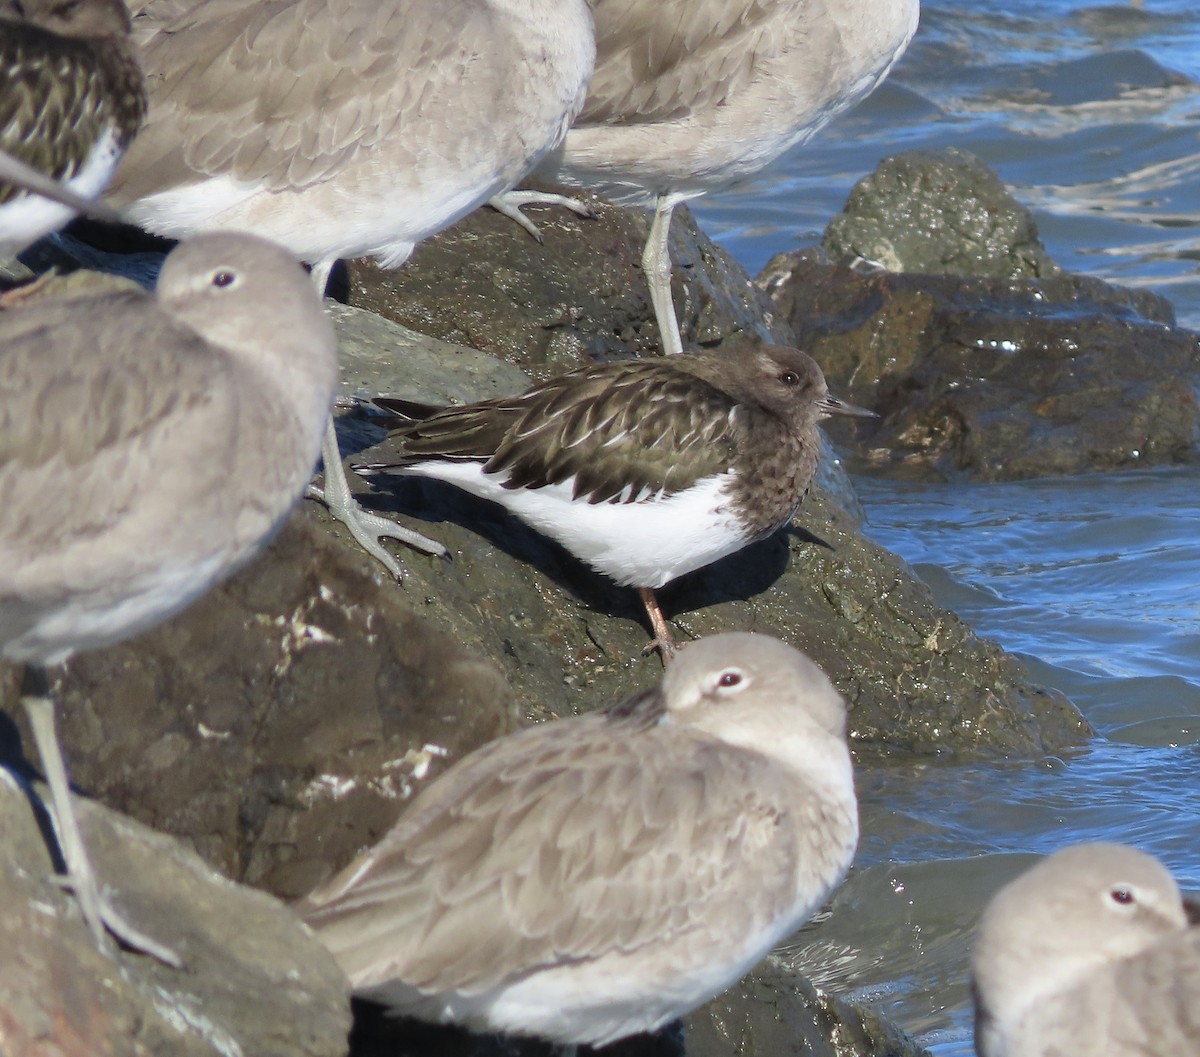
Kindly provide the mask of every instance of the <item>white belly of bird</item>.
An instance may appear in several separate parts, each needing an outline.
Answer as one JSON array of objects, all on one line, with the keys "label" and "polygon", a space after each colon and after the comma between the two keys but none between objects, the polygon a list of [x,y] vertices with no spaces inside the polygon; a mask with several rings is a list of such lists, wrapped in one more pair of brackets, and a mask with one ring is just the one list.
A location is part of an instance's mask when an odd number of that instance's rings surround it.
[{"label": "white belly of bird", "polygon": [[690,488],[667,496],[656,495],[625,503],[590,503],[573,499],[574,479],[535,489],[504,489],[507,474],[484,474],[478,463],[437,462],[405,468],[404,473],[444,480],[472,494],[500,504],[536,530],[562,544],[571,553],[623,586],[658,588],[678,577],[737,551],[750,541],[735,515],[730,492],[735,476],[731,471],[707,477]]},{"label": "white belly of bird", "polygon": [[[0,206],[0,259],[11,257],[42,237],[66,225],[76,213],[67,206],[33,193],[27,193]],[[115,129],[110,127],[97,142],[76,174],[63,182],[69,189],[86,198],[96,198],[106,188],[121,157]]]}]

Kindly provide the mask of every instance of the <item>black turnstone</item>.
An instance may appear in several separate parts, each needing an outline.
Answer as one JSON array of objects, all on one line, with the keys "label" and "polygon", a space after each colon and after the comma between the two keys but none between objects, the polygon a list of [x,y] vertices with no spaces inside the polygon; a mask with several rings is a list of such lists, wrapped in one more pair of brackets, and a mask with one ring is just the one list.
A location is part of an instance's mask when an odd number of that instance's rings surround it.
[{"label": "black turnstone", "polygon": [[1121,845],[1097,843],[1074,846],[1051,855],[1002,888],[989,905],[980,924],[973,960],[976,1050],[981,1057],[1059,1057],[1066,1054],[1123,1055],[1149,1057],[1200,1053],[1200,928],[1196,928],[1197,906],[1185,903],[1170,872],[1152,856]]},{"label": "black turnstone", "polygon": [[166,258],[153,296],[136,287],[98,292],[41,290],[0,314],[0,371],[5,393],[0,418],[0,657],[28,664],[24,699],[47,779],[69,880],[98,943],[105,946],[105,926],[132,946],[175,964],[175,953],[141,934],[101,897],[74,816],[42,667],[60,663],[76,650],[99,648],[129,637],[175,614],[264,548],[302,494],[318,455],[337,373],[336,343],[331,323],[300,262],[278,246],[248,235],[215,234],[184,242]]},{"label": "black turnstone", "polygon": [[672,295],[668,238],[672,211],[678,203],[749,179],[790,148],[809,139],[831,119],[874,90],[902,54],[917,27],[920,0],[590,0],[596,28],[597,58],[584,106],[563,143],[543,159],[535,174],[549,182],[592,190],[625,204],[656,207],[642,261],[665,354],[683,351]]},{"label": "black turnstone", "polygon": [[354,466],[364,476],[380,473],[419,475],[443,480],[502,506],[619,584],[639,588],[658,645],[667,659],[675,646],[653,591],[769,535],[789,521],[807,491],[818,464],[820,445],[817,422],[831,415],[872,415],[829,394],[821,370],[808,354],[792,348],[739,343],[715,351],[662,359],[610,362],[577,369],[517,395],[459,407],[439,408],[381,397],[374,402],[405,421],[389,435],[400,443],[401,459]]},{"label": "black turnstone", "polygon": [[[405,262],[415,245],[513,184],[562,137],[583,100],[594,57],[594,29],[585,0],[274,0],[270,3],[199,0],[182,4],[142,1],[134,21],[151,102],[149,120],[118,172],[109,196],[134,222],[157,234],[177,238],[208,229],[245,230],[276,240],[313,266],[313,279],[322,291],[336,258],[371,255],[387,268]],[[353,502],[331,423],[324,444],[325,502],[363,547],[399,578],[402,567],[378,541],[384,535],[441,555],[444,547],[394,522],[368,513]]]},{"label": "black turnstone", "polygon": [[463,758],[423,790],[384,839],[295,907],[339,961],[357,995],[397,1013],[484,1031],[539,1036],[562,1043],[602,1044],[659,1027],[687,1013],[734,983],[817,910],[850,867],[859,825],[843,700],[824,674],[802,653],[768,636],[734,632],[688,644],[657,686],[602,712],[539,725],[491,743]]},{"label": "black turnstone", "polygon": [[[87,200],[102,193],[142,121],[146,108],[142,76],[129,38],[130,19],[122,0],[3,0],[0,4],[0,149]],[[0,171],[0,259],[8,258],[69,220],[77,208],[41,194],[29,194],[25,181],[4,180]]]}]

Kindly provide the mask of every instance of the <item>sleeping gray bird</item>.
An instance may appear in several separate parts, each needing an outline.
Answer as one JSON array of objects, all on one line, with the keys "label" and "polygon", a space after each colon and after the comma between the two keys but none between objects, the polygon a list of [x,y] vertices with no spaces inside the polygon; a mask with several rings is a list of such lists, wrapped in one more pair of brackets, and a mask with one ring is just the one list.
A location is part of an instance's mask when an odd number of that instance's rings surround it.
[{"label": "sleeping gray bird", "polygon": [[621,204],[653,206],[655,210],[642,261],[665,354],[683,351],[671,293],[668,239],[672,211],[680,202],[746,181],[876,88],[905,49],[917,27],[919,0],[588,0],[595,20],[597,56],[585,103],[562,144],[545,157],[533,175],[568,187],[590,189]]},{"label": "sleeping gray bird", "polygon": [[704,638],[683,648],[659,685],[600,713],[546,723],[493,742],[463,758],[421,792],[384,840],[296,906],[302,917],[336,956],[358,995],[398,1013],[490,1031],[534,1035],[560,1042],[599,1045],[673,1021],[731,985],[816,911],[846,873],[856,848],[858,826],[844,702],[824,674],[805,655],[769,636],[737,633]]},{"label": "sleeping gray bird", "polygon": [[335,337],[319,298],[300,263],[283,249],[256,237],[219,233],[183,242],[166,260],[153,296],[137,288],[28,296],[0,313],[0,495],[0,657],[28,665],[24,699],[47,779],[70,883],[101,947],[106,926],[129,945],[176,964],[175,952],[141,934],[101,897],[73,814],[43,667],[62,663],[76,650],[101,648],[139,633],[176,613],[262,550],[300,497],[316,462],[337,372]]},{"label": "sleeping gray bird", "polygon": [[1067,1057],[1073,1055],[1160,1057],[1200,1053],[1200,929],[1190,926],[1196,910],[1184,903],[1172,875],[1153,857],[1120,845],[1095,843],[1071,847],[1050,856],[1003,888],[986,908],[973,957],[977,1050],[981,1057]]}]

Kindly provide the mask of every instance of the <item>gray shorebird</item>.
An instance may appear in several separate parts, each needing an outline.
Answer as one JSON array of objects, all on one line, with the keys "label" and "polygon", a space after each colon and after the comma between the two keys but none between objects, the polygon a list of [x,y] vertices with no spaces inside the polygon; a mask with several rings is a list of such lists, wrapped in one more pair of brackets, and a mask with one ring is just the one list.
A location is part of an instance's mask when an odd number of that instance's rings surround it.
[{"label": "gray shorebird", "polygon": [[649,206],[656,209],[642,260],[665,354],[682,352],[682,341],[671,295],[668,238],[672,211],[680,202],[748,180],[794,145],[805,142],[834,117],[874,90],[904,50],[917,27],[919,0],[588,0],[595,20],[597,57],[584,106],[562,144],[544,158],[534,175],[568,187],[588,188],[623,204]]},{"label": "gray shorebird", "polygon": [[[129,37],[131,20],[121,0],[3,0],[0,4],[0,149],[85,200],[101,194],[143,120],[146,107],[142,78]],[[80,208],[80,203],[42,187],[39,194],[29,194],[29,178],[13,181],[13,173],[0,166],[0,259],[11,257],[39,238],[65,224]]]},{"label": "gray shorebird", "polygon": [[0,315],[0,370],[5,396],[0,413],[0,657],[27,664],[24,700],[46,775],[69,880],[89,925],[103,947],[105,927],[132,946],[177,964],[175,953],[141,934],[101,897],[73,812],[43,667],[62,663],[76,650],[99,648],[123,640],[175,614],[264,548],[302,494],[317,459],[337,373],[336,343],[330,322],[300,262],[281,248],[256,237],[221,233],[186,241],[167,257],[153,296],[139,289],[30,297]]},{"label": "gray shorebird", "polygon": [[1200,1053],[1200,928],[1195,927],[1197,907],[1185,903],[1171,874],[1153,857],[1117,844],[1085,844],[1058,851],[1004,887],[991,902],[982,919],[973,960],[977,1050],[981,1057],[1051,1057],[1068,1054],[1120,1055],[1147,1057]]},{"label": "gray shorebird", "polygon": [[674,579],[765,538],[789,521],[806,493],[819,463],[818,421],[831,415],[872,415],[830,395],[818,364],[799,349],[741,343],[716,351],[655,360],[609,362],[577,369],[517,395],[459,407],[439,408],[381,397],[373,402],[405,421],[389,434],[400,446],[400,459],[355,466],[365,476],[382,473],[421,476],[442,480],[500,505],[620,585],[638,588],[658,646],[667,660],[676,647],[653,591]]},{"label": "gray shorebird", "polygon": [[[581,104],[594,57],[593,28],[584,0],[226,0],[146,0],[135,7],[135,27],[152,107],[147,125],[120,168],[110,196],[130,219],[156,234],[177,238],[208,229],[246,230],[277,240],[313,266],[313,279],[321,291],[337,258],[371,255],[387,268],[403,263],[417,243],[513,185],[563,134]],[[331,421],[324,442],[325,502],[363,547],[399,578],[401,567],[379,543],[380,535],[396,538],[433,553],[446,553],[441,545],[359,508],[351,497]]]},{"label": "gray shorebird", "polygon": [[805,655],[768,636],[734,632],[685,646],[658,686],[599,713],[546,723],[493,742],[463,758],[422,792],[384,839],[296,907],[346,971],[356,994],[402,1015],[563,1042],[599,1045],[667,1024],[729,987],[817,910],[845,874],[856,850],[858,824],[844,703],[825,675]]}]

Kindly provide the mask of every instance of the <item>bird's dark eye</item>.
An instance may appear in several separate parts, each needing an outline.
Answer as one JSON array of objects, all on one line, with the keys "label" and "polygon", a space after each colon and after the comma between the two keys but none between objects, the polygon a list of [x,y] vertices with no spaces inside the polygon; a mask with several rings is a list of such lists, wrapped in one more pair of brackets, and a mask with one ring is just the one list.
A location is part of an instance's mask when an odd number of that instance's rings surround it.
[{"label": "bird's dark eye", "polygon": [[718,678],[718,686],[724,688],[730,688],[739,685],[742,681],[743,677],[741,673],[736,671],[731,670],[722,672]]},{"label": "bird's dark eye", "polygon": [[1112,889],[1109,894],[1111,899],[1116,903],[1120,905],[1128,905],[1133,904],[1136,900],[1132,891],[1128,887],[1120,886]]},{"label": "bird's dark eye", "polygon": [[779,375],[779,379],[785,386],[794,387],[800,383],[800,378],[797,372],[786,370]]},{"label": "bird's dark eye", "polygon": [[214,273],[211,281],[213,286],[220,288],[225,288],[235,284],[237,277],[235,272],[225,270],[221,270]]}]

